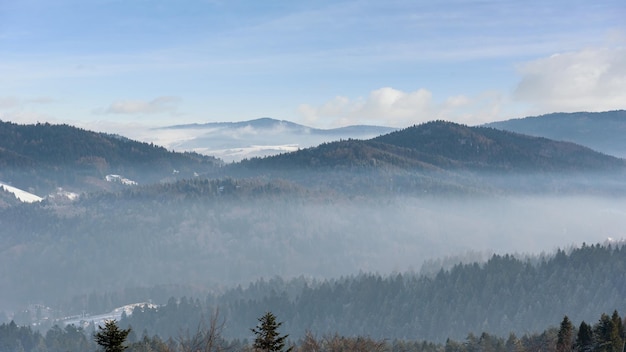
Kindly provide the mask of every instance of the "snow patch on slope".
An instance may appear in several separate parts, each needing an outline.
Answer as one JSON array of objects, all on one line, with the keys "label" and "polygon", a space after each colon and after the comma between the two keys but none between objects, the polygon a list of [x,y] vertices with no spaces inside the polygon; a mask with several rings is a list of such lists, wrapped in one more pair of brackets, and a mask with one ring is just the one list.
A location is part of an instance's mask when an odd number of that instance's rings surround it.
[{"label": "snow patch on slope", "polygon": [[43,198],[36,195],[20,189],[9,185],[0,181],[0,188],[4,189],[4,190],[14,194],[17,199],[21,201],[26,203],[30,203],[39,202],[43,200]]},{"label": "snow patch on slope", "polygon": [[110,174],[105,176],[106,181],[119,183],[125,185],[136,185],[139,184],[135,181],[126,178],[120,175]]},{"label": "snow patch on slope", "polygon": [[108,313],[96,315],[89,315],[77,317],[69,317],[65,319],[61,319],[64,325],[72,325],[79,326],[85,328],[89,326],[92,322],[96,327],[99,325],[104,325],[104,321],[113,320],[120,321],[123,314],[128,315],[126,316],[132,315],[133,310],[137,307],[158,308],[158,306],[154,304],[146,302],[137,303],[131,304],[116,308],[112,311]]}]

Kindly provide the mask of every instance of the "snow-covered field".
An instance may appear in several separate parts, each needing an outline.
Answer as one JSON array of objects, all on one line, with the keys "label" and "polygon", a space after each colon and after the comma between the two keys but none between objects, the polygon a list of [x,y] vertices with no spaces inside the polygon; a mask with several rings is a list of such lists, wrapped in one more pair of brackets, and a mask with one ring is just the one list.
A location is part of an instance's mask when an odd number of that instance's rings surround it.
[{"label": "snow-covered field", "polygon": [[126,305],[119,307],[108,313],[97,315],[76,317],[72,317],[62,321],[64,325],[74,325],[78,327],[87,327],[93,322],[96,327],[99,325],[104,325],[104,322],[108,320],[115,320],[119,321],[121,319],[123,312],[127,315],[131,315],[135,307],[142,307],[155,308],[159,306],[150,303],[144,302]]}]

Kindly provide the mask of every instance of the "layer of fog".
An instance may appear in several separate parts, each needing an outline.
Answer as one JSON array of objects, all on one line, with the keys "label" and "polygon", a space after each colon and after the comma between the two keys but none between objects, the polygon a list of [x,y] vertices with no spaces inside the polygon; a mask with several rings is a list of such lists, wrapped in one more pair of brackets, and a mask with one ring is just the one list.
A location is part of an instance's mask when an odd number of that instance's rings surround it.
[{"label": "layer of fog", "polygon": [[[33,302],[57,302],[79,294],[120,290],[126,287],[147,287],[164,284],[182,284],[212,290],[278,276],[286,279],[302,276],[314,279],[334,278],[366,272],[389,274],[396,272],[420,271],[422,263],[448,257],[476,259],[466,253],[532,254],[551,253],[557,249],[604,242],[610,238],[618,240],[626,238],[626,198],[571,197],[500,197],[490,196],[474,198],[370,198],[336,201],[305,198],[216,202],[209,204],[194,202],[152,206],[148,203],[99,205],[97,209],[68,209],[62,224],[42,224],[39,231],[50,231],[48,235],[18,234],[18,238],[32,238],[32,242],[26,242],[6,249],[0,272],[6,295],[0,303],[0,309],[10,309],[21,300]],[[56,239],[50,243],[45,237]]]},{"label": "layer of fog", "polygon": [[289,234],[283,234],[284,250],[289,254],[289,262],[275,272],[269,272],[265,275],[295,276],[308,273],[325,277],[353,274],[359,271],[387,273],[418,270],[423,262],[449,256],[463,256],[466,252],[536,254],[576,245],[598,243],[611,239],[626,239],[626,199],[617,199],[578,197],[516,197],[494,198],[489,197],[477,199],[404,199],[381,202],[384,204],[354,203],[340,207],[312,205],[303,207],[301,217],[292,221],[305,221],[308,227],[317,228],[310,243],[302,248],[299,239],[290,239]]}]

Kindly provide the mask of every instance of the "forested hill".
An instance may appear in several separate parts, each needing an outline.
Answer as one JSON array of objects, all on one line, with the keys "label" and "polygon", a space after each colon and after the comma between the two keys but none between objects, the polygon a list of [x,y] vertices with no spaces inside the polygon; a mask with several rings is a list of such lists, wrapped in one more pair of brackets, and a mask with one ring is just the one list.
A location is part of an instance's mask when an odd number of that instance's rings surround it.
[{"label": "forested hill", "polygon": [[461,167],[472,169],[524,171],[535,172],[607,170],[613,170],[622,168],[626,165],[623,160],[602,154],[585,147],[572,143],[562,142],[483,127],[471,127],[443,121],[434,121],[377,137],[375,141],[415,150],[430,155],[436,155],[454,161]]},{"label": "forested hill", "polygon": [[[87,131],[67,125],[20,125],[0,121],[0,180],[43,197],[61,187],[77,192],[120,189],[119,185],[105,181],[105,175],[120,175],[116,180],[126,179],[144,184],[194,177],[198,175],[225,178],[265,177],[288,180],[306,188],[326,188],[347,193],[382,192],[448,192],[459,193],[492,192],[515,187],[522,190],[547,191],[554,189],[597,190],[603,187],[598,181],[601,177],[586,178],[572,182],[568,177],[585,173],[610,174],[611,178],[607,183],[621,192],[625,189],[615,178],[622,178],[626,169],[626,161],[599,153],[579,145],[481,127],[470,127],[449,122],[435,121],[411,127],[367,140],[342,140],[271,157],[256,158],[219,168],[221,162],[214,158],[191,153],[175,153],[154,145],[133,141],[123,137]],[[535,179],[510,180],[521,175],[548,177],[548,181]],[[507,176],[505,181],[486,178]],[[615,194],[615,189],[607,190]]]},{"label": "forested hill", "polygon": [[447,338],[463,340],[469,334],[478,335],[484,331],[504,337],[513,332],[518,335],[542,331],[567,315],[574,321],[594,321],[602,312],[618,310],[623,311],[626,306],[626,248],[622,246],[585,245],[570,252],[560,250],[545,259],[526,260],[507,255],[495,255],[485,263],[460,264],[432,276],[418,276],[411,274],[385,276],[366,274],[334,280],[310,283],[301,278],[288,281],[276,279],[254,283],[246,289],[235,289],[218,296],[209,296],[205,302],[184,299],[182,307],[172,299],[165,308],[137,310],[122,323],[163,336],[176,336],[181,326],[192,328],[202,313],[217,308],[226,321],[228,337],[248,337],[250,323],[266,311],[275,312],[284,322],[285,331],[295,338],[302,337],[307,330],[319,335],[338,333],[345,336],[368,336],[378,339],[391,339],[426,340],[444,342]]},{"label": "forested hill", "polygon": [[368,140],[342,140],[275,156],[249,159],[226,167],[221,170],[231,177],[253,177],[286,178],[309,187],[326,187],[347,193],[388,193],[489,194],[505,192],[558,193],[598,193],[623,194],[626,190],[623,180],[626,173],[626,161],[594,151],[586,147],[567,142],[562,142],[483,127],[473,127],[442,121],[434,121],[397,131]]},{"label": "forested hill", "polygon": [[49,124],[23,125],[0,121],[0,180],[10,183],[20,188],[29,189],[44,195],[58,187],[66,187],[81,190],[90,190],[108,188],[103,176],[110,174],[119,174],[127,178],[143,183],[155,182],[166,178],[185,177],[192,177],[195,172],[200,173],[210,171],[220,163],[214,158],[188,153],[175,153],[154,145],[135,141],[119,136],[88,131],[67,125],[53,125]]},{"label": "forested hill", "polygon": [[626,110],[615,110],[617,111],[594,112],[556,113],[489,123],[486,126],[534,136],[540,136],[556,140],[568,141],[587,146],[595,150],[622,158],[626,157],[626,121]]},{"label": "forested hill", "polygon": [[462,170],[508,172],[558,172],[623,170],[626,164],[623,160],[596,152],[588,148],[576,144],[523,135],[484,127],[473,127],[442,121],[436,121],[414,126],[364,141],[356,140],[340,141],[281,155],[244,161],[240,164],[248,169],[261,168],[292,169],[300,168],[317,169],[353,169],[378,168],[412,170]]}]

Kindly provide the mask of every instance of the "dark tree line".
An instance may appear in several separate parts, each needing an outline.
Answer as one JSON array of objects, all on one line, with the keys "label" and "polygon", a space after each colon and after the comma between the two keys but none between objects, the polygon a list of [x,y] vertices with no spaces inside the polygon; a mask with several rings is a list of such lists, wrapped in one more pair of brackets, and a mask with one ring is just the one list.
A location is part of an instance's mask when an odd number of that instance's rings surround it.
[{"label": "dark tree line", "polygon": [[273,313],[267,313],[258,319],[259,324],[252,330],[255,334],[255,338],[249,341],[234,340],[228,341],[223,339],[222,334],[227,327],[217,314],[212,316],[208,323],[198,325],[192,333],[180,334],[175,338],[163,339],[157,335],[151,337],[144,333],[140,338],[131,337],[132,328],[121,329],[115,321],[109,321],[93,335],[89,336],[81,329],[70,325],[62,329],[56,326],[43,334],[28,327],[21,327],[12,322],[0,325],[0,352],[49,352],[75,352],[96,351],[102,348],[106,351],[148,352],[229,351],[279,351],[312,352],[364,351],[415,352],[624,352],[626,334],[624,330],[624,320],[616,310],[610,315],[603,313],[598,321],[592,325],[581,322],[578,328],[565,315],[559,327],[551,327],[540,333],[526,333],[520,337],[510,332],[506,338],[485,332],[479,335],[469,334],[462,340],[447,339],[444,343],[434,343],[423,340],[374,338],[367,336],[356,336],[350,337],[337,334],[326,334],[318,335],[309,331],[299,340],[288,340],[286,335],[282,335],[279,329],[282,324]]},{"label": "dark tree line", "polygon": [[304,336],[307,331],[314,331],[322,335],[338,333],[343,336],[369,336],[373,338],[418,339],[443,342],[448,338],[459,339],[470,333],[477,334],[484,330],[497,335],[505,335],[512,331],[521,334],[531,331],[540,331],[567,312],[573,321],[589,321],[600,311],[608,311],[626,305],[626,248],[619,246],[584,245],[570,251],[559,250],[552,256],[532,259],[519,259],[509,255],[494,255],[485,263],[459,264],[432,275],[400,274],[388,276],[364,274],[334,280],[312,281],[301,277],[289,280],[276,279],[256,281],[245,288],[238,287],[219,294],[210,294],[203,299],[182,297],[178,299],[171,298],[160,308],[137,307],[122,323],[166,338],[176,336],[180,329],[191,329],[205,316],[218,308],[230,327],[223,334],[228,338],[243,338],[249,335],[249,323],[269,309],[285,320],[284,330],[296,339]]},{"label": "dark tree line", "polygon": [[[217,308],[229,324],[223,336],[232,339],[249,337],[249,324],[268,309],[283,318],[285,331],[295,339],[303,337],[308,329],[322,335],[337,333],[342,336],[368,336],[375,338],[423,340],[443,342],[448,338],[457,339],[484,331],[498,335],[505,335],[512,331],[518,334],[542,330],[567,313],[572,321],[590,321],[599,312],[626,306],[626,249],[621,246],[584,245],[570,251],[559,250],[552,256],[532,259],[519,259],[509,255],[495,255],[485,263],[459,264],[432,275],[400,274],[388,276],[364,274],[334,280],[312,281],[302,277],[290,280],[274,279],[255,282],[246,287],[237,287],[218,294],[206,295],[206,291],[167,286],[100,294],[94,293],[80,299],[82,303],[101,313],[130,302],[141,302],[153,297],[160,308],[136,307],[134,313],[121,320],[125,327],[132,325],[138,334],[158,335],[163,338],[176,337],[181,330],[193,330],[202,319]],[[202,298],[189,298],[179,295],[185,291]],[[19,319],[18,323],[27,323],[31,320]]]}]

